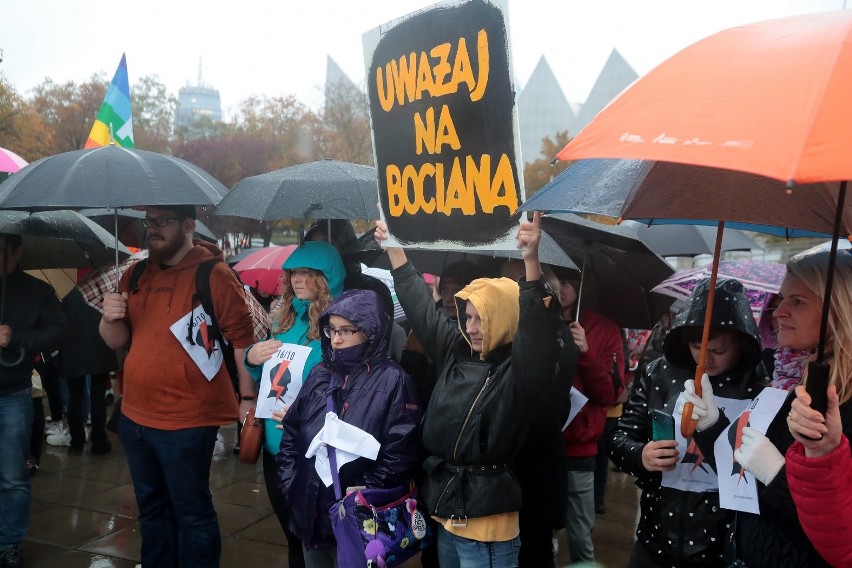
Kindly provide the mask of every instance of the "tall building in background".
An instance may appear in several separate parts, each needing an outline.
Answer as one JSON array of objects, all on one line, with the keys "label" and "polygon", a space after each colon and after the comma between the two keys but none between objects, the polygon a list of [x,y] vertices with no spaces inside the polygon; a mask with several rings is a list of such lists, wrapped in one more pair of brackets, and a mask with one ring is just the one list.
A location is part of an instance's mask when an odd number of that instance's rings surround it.
[{"label": "tall building in background", "polygon": [[546,137],[554,138],[557,133],[567,130],[572,138],[601,110],[619,93],[633,82],[638,76],[617,50],[613,50],[590,92],[588,99],[583,103],[572,103],[567,100],[553,72],[544,57],[541,58],[526,85],[518,96],[518,117],[523,159],[526,164],[542,158],[549,159],[553,156],[541,156],[541,142]]},{"label": "tall building in background", "polygon": [[185,138],[204,138],[215,123],[221,122],[222,118],[221,102],[219,91],[211,86],[204,83],[202,77],[201,59],[199,59],[198,81],[196,85],[187,85],[179,90],[177,106],[175,116],[175,128],[176,132],[182,131]]}]

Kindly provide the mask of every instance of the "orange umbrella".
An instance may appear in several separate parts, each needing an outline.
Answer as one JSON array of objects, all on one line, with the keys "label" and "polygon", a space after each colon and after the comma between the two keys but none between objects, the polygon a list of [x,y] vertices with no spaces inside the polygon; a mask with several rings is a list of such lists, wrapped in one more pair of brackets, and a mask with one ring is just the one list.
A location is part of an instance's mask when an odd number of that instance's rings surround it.
[{"label": "orange umbrella", "polygon": [[852,162],[849,158],[852,114],[849,110],[849,98],[852,93],[852,10],[805,15],[757,23],[725,30],[687,47],[635,82],[608,106],[556,156],[561,160],[588,158],[630,158],[675,162],[744,171],[795,183],[852,180]]},{"label": "orange umbrella", "polygon": [[[826,286],[817,363],[808,368],[809,377],[827,379],[829,369],[824,363],[824,342],[833,277],[833,269],[848,179],[852,179],[852,162],[849,158],[852,116],[847,107],[852,88],[852,12],[840,11],[793,17],[747,25],[722,31],[682,50],[627,88],[559,153],[557,159],[622,158],[664,161],[748,172],[788,182],[788,186],[804,183],[840,181],[834,230],[835,237]],[[700,357],[696,374],[696,392],[703,372],[715,281],[724,221],[709,210],[706,217],[720,220]],[[682,419],[682,434],[688,438],[694,429],[689,403]],[[772,209],[766,209],[766,224],[772,224]],[[776,206],[786,207],[782,198]]]}]

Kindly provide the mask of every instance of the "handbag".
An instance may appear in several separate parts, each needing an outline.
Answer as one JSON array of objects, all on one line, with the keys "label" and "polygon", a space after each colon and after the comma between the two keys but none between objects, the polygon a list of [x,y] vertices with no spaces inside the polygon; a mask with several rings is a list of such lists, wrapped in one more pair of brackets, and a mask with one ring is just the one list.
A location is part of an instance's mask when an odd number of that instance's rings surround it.
[{"label": "handbag", "polygon": [[[413,482],[408,486],[389,488],[361,488],[342,495],[335,448],[327,445],[330,467],[337,501],[328,509],[337,546],[338,568],[386,567],[396,568],[429,546],[432,540],[432,533],[420,508],[416,489]],[[327,409],[333,412],[333,401],[329,393]]]},{"label": "handbag", "polygon": [[725,567],[728,568],[747,568],[746,564],[737,558],[736,533],[739,513],[735,513],[734,519],[731,530],[728,536],[724,553]]},{"label": "handbag", "polygon": [[118,433],[118,425],[122,414],[121,409],[122,401],[122,397],[118,397],[114,402],[112,412],[110,416],[105,425],[105,429],[113,433]]},{"label": "handbag", "polygon": [[253,464],[257,463],[263,444],[263,421],[255,417],[255,408],[253,407],[246,413],[240,433],[239,452],[239,461],[248,464]]}]

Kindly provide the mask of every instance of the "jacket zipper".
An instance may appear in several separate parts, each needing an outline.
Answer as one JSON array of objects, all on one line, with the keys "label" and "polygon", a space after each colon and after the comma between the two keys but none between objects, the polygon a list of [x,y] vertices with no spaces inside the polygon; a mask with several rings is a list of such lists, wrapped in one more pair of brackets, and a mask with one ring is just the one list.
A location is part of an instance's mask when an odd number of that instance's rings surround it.
[{"label": "jacket zipper", "polygon": [[483,385],[475,398],[468,411],[465,419],[457,437],[453,451],[453,458],[454,462],[457,461],[457,451],[463,433],[468,423],[476,404],[484,392],[490,382],[491,376],[492,376],[489,372]]},{"label": "jacket zipper", "polygon": [[[470,407],[457,437],[453,451],[453,460],[455,461],[459,443],[462,435],[476,405],[476,404],[489,384],[492,375],[489,373],[486,377],[486,379]],[[438,508],[447,490],[456,476],[454,474],[445,484],[437,501],[436,502],[433,513],[437,513]]]}]

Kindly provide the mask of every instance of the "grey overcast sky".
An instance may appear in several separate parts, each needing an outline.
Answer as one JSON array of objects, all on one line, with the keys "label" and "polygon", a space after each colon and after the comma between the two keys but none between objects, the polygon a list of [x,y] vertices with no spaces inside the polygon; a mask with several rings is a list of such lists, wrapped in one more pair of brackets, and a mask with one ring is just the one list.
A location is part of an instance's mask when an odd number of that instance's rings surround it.
[{"label": "grey overcast sky", "polygon": [[[104,72],[110,79],[124,51],[127,55],[129,81],[155,73],[175,96],[180,87],[197,82],[199,58],[203,61],[203,81],[219,90],[226,115],[241,100],[252,95],[274,96],[291,94],[315,109],[322,103],[321,90],[329,54],[356,83],[363,84],[364,68],[361,35],[370,28],[433,3],[421,0],[308,0],[239,0],[231,3],[203,0],[148,0],[141,2],[81,0],[0,0],[0,49],[5,50],[0,72],[24,95],[47,76],[58,82],[87,80],[93,73]],[[725,28],[755,21],[805,13],[844,9],[846,0],[508,0],[513,66],[517,82],[523,87],[542,55],[546,57],[569,100],[583,102],[610,53],[615,48],[640,75],[691,43]]]}]

